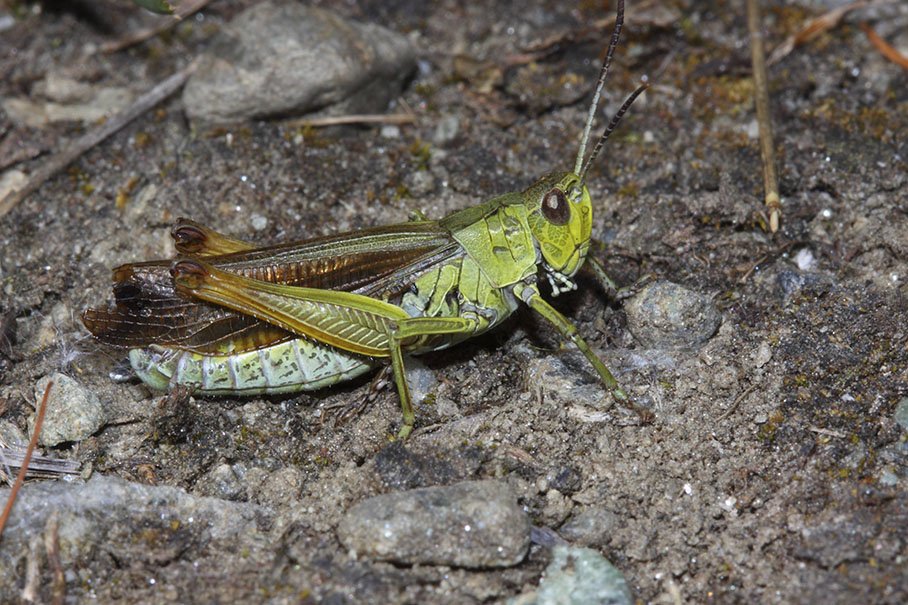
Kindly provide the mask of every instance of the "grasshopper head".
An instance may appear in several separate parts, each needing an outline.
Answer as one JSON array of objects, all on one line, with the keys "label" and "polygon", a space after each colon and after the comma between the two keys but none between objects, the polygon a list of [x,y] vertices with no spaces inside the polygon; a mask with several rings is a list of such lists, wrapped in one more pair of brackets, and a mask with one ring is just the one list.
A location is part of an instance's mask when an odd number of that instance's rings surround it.
[{"label": "grasshopper head", "polygon": [[569,278],[575,274],[582,264],[589,249],[592,225],[592,206],[589,192],[578,175],[567,172],[554,172],[540,179],[523,193],[528,212],[528,223],[546,264],[545,269],[551,274],[559,274]]},{"label": "grasshopper head", "polygon": [[581,138],[573,172],[554,172],[544,177],[522,193],[527,207],[529,224],[545,262],[544,268],[548,275],[555,294],[575,287],[570,279],[582,266],[590,246],[592,219],[592,209],[590,196],[583,180],[603,145],[633,102],[648,86],[646,77],[641,84],[627,99],[612,119],[599,139],[589,157],[585,159],[587,144],[602,90],[623,23],[624,1],[619,0],[614,31],[601,68]]}]

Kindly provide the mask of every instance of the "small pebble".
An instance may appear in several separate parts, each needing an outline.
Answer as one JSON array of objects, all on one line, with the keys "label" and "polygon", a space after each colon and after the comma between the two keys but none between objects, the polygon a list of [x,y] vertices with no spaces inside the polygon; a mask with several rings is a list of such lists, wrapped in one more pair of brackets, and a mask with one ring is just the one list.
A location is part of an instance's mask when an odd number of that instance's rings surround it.
[{"label": "small pebble", "polygon": [[[41,446],[54,446],[60,443],[85,440],[100,429],[106,419],[102,404],[96,395],[71,378],[59,372],[39,379],[35,387],[36,404],[40,404],[49,380],[54,383],[49,392],[46,411],[38,441]],[[30,416],[28,423],[29,433],[34,430],[37,414]]]},{"label": "small pebble", "polygon": [[282,506],[297,500],[304,484],[304,477],[300,470],[292,466],[287,466],[277,471],[267,474],[261,486],[253,494],[255,502],[278,510]]},{"label": "small pebble", "polygon": [[559,533],[562,537],[571,542],[584,546],[602,546],[607,544],[619,521],[618,517],[613,513],[603,508],[594,506],[586,509],[572,517],[560,528]]},{"label": "small pebble", "polygon": [[833,286],[832,281],[826,276],[819,273],[811,272],[801,272],[793,270],[780,270],[776,279],[776,288],[778,293],[784,302],[788,302],[793,296],[801,294],[805,289],[816,294],[827,290]]},{"label": "small pebble", "polygon": [[10,421],[4,419],[0,421],[0,443],[4,444],[8,447],[18,448],[27,446],[29,441],[28,437],[21,431],[17,425]]},{"label": "small pebble", "polygon": [[246,497],[246,479],[247,467],[242,463],[229,464],[223,463],[211,469],[205,481],[200,482],[201,487],[198,491],[200,495],[210,496],[228,500],[240,500]]},{"label": "small pebble", "polygon": [[757,139],[759,136],[759,122],[755,119],[750,121],[747,125],[747,135],[749,139]]},{"label": "small pebble", "polygon": [[568,546],[557,546],[552,549],[553,560],[545,570],[538,589],[532,593],[519,596],[509,601],[509,605],[630,605],[634,602],[626,581],[622,573],[596,551],[591,549]]},{"label": "small pebble", "polygon": [[0,199],[4,198],[12,192],[21,189],[25,184],[27,180],[27,176],[21,171],[15,169],[11,169],[0,174]]},{"label": "small pebble", "polygon": [[380,137],[387,139],[396,139],[400,137],[401,132],[399,126],[390,124],[381,127],[380,132]]},{"label": "small pebble", "polygon": [[421,402],[434,392],[438,384],[438,381],[434,372],[430,369],[418,358],[408,357],[405,366],[408,384],[411,392],[411,397],[414,402]]},{"label": "small pebble", "polygon": [[897,424],[908,431],[908,397],[903,397],[899,402],[896,407],[894,418]]},{"label": "small pebble", "polygon": [[452,141],[457,136],[460,126],[459,119],[453,115],[449,115],[442,118],[437,122],[434,134],[434,142],[439,145]]},{"label": "small pebble", "polygon": [[816,266],[816,259],[812,252],[809,248],[801,248],[794,256],[794,260],[800,271],[808,271],[813,270]]},{"label": "small pebble", "polygon": [[713,301],[708,297],[668,281],[657,281],[646,286],[625,304],[629,329],[636,339],[646,346],[653,347],[667,347],[690,348],[701,346],[713,336],[721,323],[721,314]]},{"label": "small pebble", "polygon": [[264,230],[267,226],[268,221],[266,217],[260,214],[255,213],[251,216],[250,220],[250,224],[254,231],[260,231]]},{"label": "small pebble", "polygon": [[418,198],[427,196],[435,191],[435,179],[431,172],[427,170],[418,170],[409,174],[405,179],[405,183],[413,196]]},{"label": "small pebble", "polygon": [[756,367],[761,368],[765,366],[772,358],[772,351],[768,341],[762,341],[756,351],[754,358],[754,363]]}]

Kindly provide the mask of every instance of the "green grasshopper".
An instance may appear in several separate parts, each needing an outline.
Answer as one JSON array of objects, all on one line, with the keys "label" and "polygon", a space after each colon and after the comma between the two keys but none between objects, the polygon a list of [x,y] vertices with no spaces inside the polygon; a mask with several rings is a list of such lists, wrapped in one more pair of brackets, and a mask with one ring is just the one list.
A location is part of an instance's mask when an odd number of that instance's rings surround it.
[{"label": "green grasshopper", "polygon": [[587,357],[613,399],[640,412],[571,322],[542,298],[536,282],[540,274],[548,278],[554,295],[577,288],[572,278],[585,264],[611,294],[617,291],[600,263],[588,253],[591,244],[592,202],[583,178],[602,146],[632,102],[647,86],[645,82],[629,96],[603,133],[588,159],[583,161],[599,99],[623,23],[623,2],[619,2],[615,27],[599,76],[572,172],[551,172],[522,192],[510,192],[434,221],[419,215],[409,222],[261,248],[181,218],[171,231],[180,257],[176,260],[129,264],[114,269],[115,304],[104,310],[85,310],[81,320],[101,342],[130,349],[129,360],[138,377],[153,389],[165,391],[181,385],[203,395],[288,393],[325,387],[353,378],[389,362],[401,402],[403,422],[397,437],[404,438],[412,431],[415,419],[403,356],[441,350],[498,326],[523,303],[532,308]]}]

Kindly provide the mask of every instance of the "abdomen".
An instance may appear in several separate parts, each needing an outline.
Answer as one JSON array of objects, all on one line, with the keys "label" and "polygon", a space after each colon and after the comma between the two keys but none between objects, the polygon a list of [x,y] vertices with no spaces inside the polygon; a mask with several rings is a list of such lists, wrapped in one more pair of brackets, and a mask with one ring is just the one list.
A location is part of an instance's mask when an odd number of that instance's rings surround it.
[{"label": "abdomen", "polygon": [[320,343],[302,339],[294,339],[254,350],[226,355],[204,355],[190,351],[156,346],[140,349],[132,349],[129,354],[130,363],[139,378],[150,387],[164,392],[178,385],[195,387],[195,393],[201,395],[255,395],[288,393],[320,389],[354,378],[376,367],[376,360],[343,351]]}]

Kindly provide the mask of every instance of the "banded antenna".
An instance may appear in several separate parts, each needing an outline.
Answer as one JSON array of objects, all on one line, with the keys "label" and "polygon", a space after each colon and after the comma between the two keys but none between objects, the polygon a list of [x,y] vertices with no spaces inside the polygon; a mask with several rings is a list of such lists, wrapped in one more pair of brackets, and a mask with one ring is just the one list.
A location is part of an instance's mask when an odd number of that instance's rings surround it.
[{"label": "banded antenna", "polygon": [[618,43],[624,19],[624,0],[618,0],[615,25],[610,43],[600,71],[584,129],[581,135],[578,153],[575,163],[574,171],[580,178],[581,183],[584,182],[585,175],[607,139],[617,126],[623,116],[636,99],[648,86],[647,78],[643,76],[641,85],[628,97],[614,116],[598,141],[588,160],[584,161],[585,152],[592,126],[613,55]]},{"label": "banded antenna", "polygon": [[606,140],[615,129],[623,116],[640,94],[647,89],[649,85],[647,77],[644,75],[641,79],[641,83],[638,87],[624,102],[612,119],[604,131],[593,150],[589,158],[583,165],[579,174],[580,182],[584,182],[584,178],[586,173],[598,154]]}]

